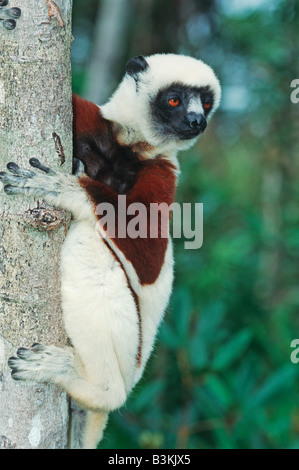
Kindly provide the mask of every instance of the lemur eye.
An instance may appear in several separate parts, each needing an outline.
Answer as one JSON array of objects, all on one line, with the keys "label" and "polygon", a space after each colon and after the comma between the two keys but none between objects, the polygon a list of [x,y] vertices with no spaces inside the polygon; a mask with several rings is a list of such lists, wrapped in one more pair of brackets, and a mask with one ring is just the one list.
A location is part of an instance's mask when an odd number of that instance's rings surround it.
[{"label": "lemur eye", "polygon": [[169,102],[168,100],[170,106],[175,107],[177,107],[179,105],[180,101],[179,99],[175,98],[171,99],[169,99]]},{"label": "lemur eye", "polygon": [[209,102],[205,103],[204,103],[203,107],[205,107],[203,108],[207,110],[211,108],[211,103]]}]

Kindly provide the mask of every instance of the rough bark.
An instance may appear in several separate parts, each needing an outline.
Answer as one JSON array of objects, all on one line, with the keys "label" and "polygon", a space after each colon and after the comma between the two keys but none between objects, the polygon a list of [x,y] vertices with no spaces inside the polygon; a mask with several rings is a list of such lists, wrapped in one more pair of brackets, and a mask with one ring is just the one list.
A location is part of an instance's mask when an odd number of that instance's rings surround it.
[{"label": "rough bark", "polygon": [[[67,444],[68,420],[68,401],[65,393],[53,385],[19,382],[12,381],[7,364],[8,357],[15,354],[19,346],[29,347],[34,342],[59,345],[67,342],[61,320],[59,265],[60,250],[68,227],[69,216],[62,211],[48,207],[42,202],[17,196],[7,197],[0,182],[0,209],[1,213],[0,228],[0,448],[65,448]],[[8,7],[19,7],[23,11],[14,30],[8,30],[0,25],[0,170],[4,170],[7,162],[14,161],[23,167],[29,167],[28,158],[35,157],[54,169],[71,172],[72,140],[71,75],[70,61],[72,0],[25,0],[10,0]],[[61,157],[55,151],[53,132],[60,137],[65,156],[65,164],[61,166]]]}]

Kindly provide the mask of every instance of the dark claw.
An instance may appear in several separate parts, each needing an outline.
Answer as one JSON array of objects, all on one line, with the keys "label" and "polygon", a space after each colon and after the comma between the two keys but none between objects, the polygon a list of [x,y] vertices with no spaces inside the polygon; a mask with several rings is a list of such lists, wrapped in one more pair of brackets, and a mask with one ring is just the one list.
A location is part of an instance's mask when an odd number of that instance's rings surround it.
[{"label": "dark claw", "polygon": [[40,168],[41,163],[40,163],[38,159],[34,158],[31,158],[29,161],[30,165],[37,168]]},{"label": "dark claw", "polygon": [[7,165],[7,169],[11,171],[17,172],[19,170],[19,166],[15,163],[13,162],[9,162]]},{"label": "dark claw", "polygon": [[26,355],[28,355],[29,350],[26,348],[21,347],[21,349],[20,347],[17,351],[17,356],[22,359],[26,357]]},{"label": "dark claw", "polygon": [[15,190],[14,186],[10,185],[5,185],[4,188],[5,193],[10,194],[15,194]]},{"label": "dark claw", "polygon": [[20,17],[21,15],[21,9],[17,7],[13,7],[6,10],[5,11],[6,16],[8,16],[10,18],[16,18],[16,19]]},{"label": "dark claw", "polygon": [[20,380],[22,379],[19,377],[17,377],[18,371],[16,370],[12,370],[11,375],[12,378],[17,381]]},{"label": "dark claw", "polygon": [[16,25],[16,21],[12,19],[8,19],[6,20],[2,20],[3,22],[2,21],[3,28],[4,26],[7,30],[11,30],[15,29]]},{"label": "dark claw", "polygon": [[8,0],[0,0],[0,7],[3,7],[7,5],[8,4]]},{"label": "dark claw", "polygon": [[8,361],[8,365],[10,368],[14,368],[15,366],[14,361],[17,360],[18,360],[18,358],[13,356],[9,358]]}]

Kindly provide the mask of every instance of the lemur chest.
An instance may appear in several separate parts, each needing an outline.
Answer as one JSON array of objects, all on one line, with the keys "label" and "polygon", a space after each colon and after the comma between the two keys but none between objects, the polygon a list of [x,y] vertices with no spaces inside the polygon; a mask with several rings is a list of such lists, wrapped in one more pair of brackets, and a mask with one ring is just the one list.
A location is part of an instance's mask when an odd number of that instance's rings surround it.
[{"label": "lemur chest", "polygon": [[[98,108],[88,102],[88,116],[82,112],[81,99],[74,97],[74,111],[76,132],[74,142],[74,156],[84,163],[86,176],[79,177],[79,183],[86,191],[93,206],[96,218],[107,236],[106,242],[116,256],[123,259],[135,272],[141,285],[153,284],[157,279],[164,263],[168,242],[168,231],[169,213],[165,207],[171,205],[174,200],[176,184],[176,167],[162,156],[146,160],[142,156],[147,152],[151,153],[152,149],[146,142],[130,145],[121,145],[117,139],[117,133],[111,122],[106,120],[102,117]],[[108,205],[112,209],[114,221],[114,229],[106,226],[101,208],[102,203]],[[163,204],[162,213],[158,207]],[[120,203],[120,197],[125,199]],[[159,213],[157,218],[157,209]]]},{"label": "lemur chest", "polygon": [[[176,182],[176,178],[173,165],[163,158],[158,158],[140,166],[134,176],[134,182],[124,195],[103,181],[86,176],[82,176],[78,181],[88,194],[93,205],[95,213],[101,228],[101,233],[107,237],[107,242],[114,253],[131,265],[136,274],[141,285],[152,284],[157,280],[163,266],[168,243],[169,232],[168,228],[170,216],[170,207],[174,199]],[[110,224],[107,223],[107,211],[109,207],[113,218],[109,217]]]}]

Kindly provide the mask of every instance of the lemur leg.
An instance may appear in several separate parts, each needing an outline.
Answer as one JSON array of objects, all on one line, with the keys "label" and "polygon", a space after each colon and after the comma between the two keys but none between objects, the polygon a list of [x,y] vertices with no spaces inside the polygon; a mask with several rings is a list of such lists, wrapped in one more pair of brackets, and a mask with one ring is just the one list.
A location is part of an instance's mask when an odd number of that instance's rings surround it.
[{"label": "lemur leg", "polygon": [[[83,407],[92,410],[100,410],[111,411],[123,405],[133,384],[133,378],[128,384],[128,377],[124,377],[121,363],[124,359],[108,332],[106,341],[100,341],[95,351],[93,342],[94,338],[88,337],[90,347],[85,346],[85,356],[80,355],[71,347],[60,348],[55,346],[45,346],[38,344],[34,345],[30,348],[18,348],[16,357],[9,358],[8,364],[12,371],[12,377],[16,380],[27,380],[39,382],[51,382],[62,387],[67,392]],[[132,356],[133,361],[129,359],[132,376],[135,369],[133,363],[136,357]]]},{"label": "lemur leg", "polygon": [[57,173],[41,164],[37,159],[33,158],[29,160],[30,165],[42,171],[37,173],[31,170],[21,169],[14,162],[8,163],[7,168],[9,172],[0,172],[0,179],[4,185],[4,190],[8,195],[21,194],[42,198],[48,203],[70,211],[76,219],[81,220],[87,218],[93,217],[93,209],[87,194],[79,184],[77,176]]},{"label": "lemur leg", "polygon": [[[92,410],[100,410],[111,411],[123,405],[133,385],[136,364],[138,328],[135,314],[132,319],[128,319],[128,313],[112,307],[109,301],[110,306],[104,306],[104,310],[109,309],[109,316],[112,317],[112,321],[102,316],[100,306],[96,311],[88,312],[85,318],[81,319],[80,329],[75,336],[71,337],[74,348],[36,345],[29,349],[25,348],[19,348],[16,357],[11,357],[8,363],[12,371],[12,377],[16,380],[30,380],[40,382],[51,382],[62,387],[66,391],[83,407]],[[76,330],[76,316],[68,320]],[[117,322],[116,314],[121,320],[122,316],[127,317],[127,321]],[[132,308],[129,314],[134,315],[132,298]],[[94,322],[89,318],[91,312],[94,317]],[[66,322],[68,332],[72,329]]]},{"label": "lemur leg", "polygon": [[19,349],[16,357],[9,359],[9,365],[13,370],[12,375],[14,379],[52,382],[61,386],[82,406],[89,409],[110,411],[119,407],[123,404],[134,383],[139,337],[138,313],[134,298],[128,286],[126,277],[120,265],[105,245],[95,234],[93,226],[87,220],[74,223],[69,232],[62,251],[62,307],[65,328],[73,348],[60,348],[53,346],[37,346],[30,349]]},{"label": "lemur leg", "polygon": [[111,411],[123,405],[127,396],[121,376],[119,372],[116,358],[110,357],[109,367],[114,380],[114,387],[113,394],[107,385],[103,384],[102,386],[96,383],[95,379],[93,384],[91,379],[86,377],[86,372],[80,358],[75,353],[74,348],[60,348],[53,346],[44,346],[39,344],[35,344],[29,349],[20,347],[17,351],[17,357],[13,357],[9,358],[8,364],[12,371],[12,377],[16,380],[29,380],[39,382],[51,382],[62,387],[66,391],[83,407],[90,409]]}]

